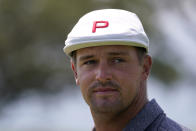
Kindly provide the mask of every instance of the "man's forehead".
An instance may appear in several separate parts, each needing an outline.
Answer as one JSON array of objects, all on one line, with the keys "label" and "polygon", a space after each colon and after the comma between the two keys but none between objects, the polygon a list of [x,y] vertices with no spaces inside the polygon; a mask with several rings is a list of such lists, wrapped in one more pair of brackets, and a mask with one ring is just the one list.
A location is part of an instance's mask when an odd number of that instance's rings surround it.
[{"label": "man's forehead", "polygon": [[104,51],[102,50],[107,51],[113,50],[118,51],[126,51],[133,50],[134,47],[130,46],[122,45],[106,45],[102,46],[94,46],[90,47],[82,48],[76,51],[79,52],[85,52],[83,53],[88,52],[99,51],[97,52],[102,51]]},{"label": "man's forehead", "polygon": [[130,51],[131,52],[132,52],[136,49],[135,48],[131,46],[117,45],[110,45],[108,46],[103,46],[89,47],[77,50],[77,54],[78,58],[83,56],[90,55],[97,55],[95,54],[100,55],[128,55]]}]

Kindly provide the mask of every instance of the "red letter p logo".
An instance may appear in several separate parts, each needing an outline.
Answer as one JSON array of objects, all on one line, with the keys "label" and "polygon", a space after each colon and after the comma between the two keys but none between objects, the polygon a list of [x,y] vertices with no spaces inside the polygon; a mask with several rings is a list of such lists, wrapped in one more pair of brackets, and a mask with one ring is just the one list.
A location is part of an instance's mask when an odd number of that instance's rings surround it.
[{"label": "red letter p logo", "polygon": [[[96,32],[96,28],[105,28],[109,26],[109,22],[107,21],[95,21],[93,24],[92,32],[95,33]],[[99,22],[101,25],[98,25]]]}]

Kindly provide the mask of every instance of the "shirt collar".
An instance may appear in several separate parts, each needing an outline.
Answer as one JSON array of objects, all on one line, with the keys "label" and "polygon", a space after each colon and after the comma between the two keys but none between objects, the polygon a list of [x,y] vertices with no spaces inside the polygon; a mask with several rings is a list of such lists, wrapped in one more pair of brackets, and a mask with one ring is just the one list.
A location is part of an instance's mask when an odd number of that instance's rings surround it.
[{"label": "shirt collar", "polygon": [[155,100],[154,98],[153,100],[152,100],[146,104],[142,110],[131,120],[123,130],[124,131],[133,131],[137,130],[138,131],[142,131],[146,129],[162,112],[163,114],[163,111],[160,106],[159,106]]},{"label": "shirt collar", "polygon": [[[147,103],[139,113],[132,119],[130,121],[123,130],[124,131],[144,131],[158,116],[163,113],[163,111],[159,105],[157,103],[155,99],[152,99],[151,101]],[[96,130],[94,127],[92,131],[96,131]]]}]

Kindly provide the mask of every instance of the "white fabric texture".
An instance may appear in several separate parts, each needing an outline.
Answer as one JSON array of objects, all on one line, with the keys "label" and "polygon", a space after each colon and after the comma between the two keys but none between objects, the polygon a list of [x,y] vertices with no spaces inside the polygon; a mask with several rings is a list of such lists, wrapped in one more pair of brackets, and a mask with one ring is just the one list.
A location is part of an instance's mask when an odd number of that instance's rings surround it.
[{"label": "white fabric texture", "polygon": [[72,51],[87,47],[95,46],[112,45],[128,45],[133,46],[144,47],[148,52],[149,44],[149,40],[144,30],[141,22],[137,15],[131,12],[119,9],[104,9],[100,10],[96,10],[89,13],[88,13],[82,17],[74,27],[70,33],[68,34],[67,39],[65,43],[64,51],[68,56]]}]

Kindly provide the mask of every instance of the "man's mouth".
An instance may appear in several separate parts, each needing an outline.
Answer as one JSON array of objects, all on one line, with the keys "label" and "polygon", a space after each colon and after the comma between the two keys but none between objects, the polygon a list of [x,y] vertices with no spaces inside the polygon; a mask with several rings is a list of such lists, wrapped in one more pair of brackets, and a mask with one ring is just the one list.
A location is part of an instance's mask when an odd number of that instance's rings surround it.
[{"label": "man's mouth", "polygon": [[100,95],[104,95],[116,93],[118,92],[118,90],[113,88],[106,88],[108,87],[102,88],[103,87],[94,89],[94,91],[93,92]]}]

